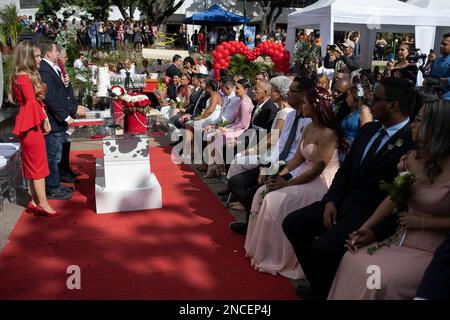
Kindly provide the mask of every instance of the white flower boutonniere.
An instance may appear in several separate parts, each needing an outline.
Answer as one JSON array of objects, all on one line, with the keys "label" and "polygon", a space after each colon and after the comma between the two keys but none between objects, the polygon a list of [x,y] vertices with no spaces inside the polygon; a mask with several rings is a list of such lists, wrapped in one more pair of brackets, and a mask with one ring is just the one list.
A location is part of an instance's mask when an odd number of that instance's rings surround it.
[{"label": "white flower boutonniere", "polygon": [[388,151],[392,151],[395,147],[399,147],[403,146],[404,142],[404,140],[400,138],[399,138],[394,142],[396,143],[392,143],[387,146]]}]

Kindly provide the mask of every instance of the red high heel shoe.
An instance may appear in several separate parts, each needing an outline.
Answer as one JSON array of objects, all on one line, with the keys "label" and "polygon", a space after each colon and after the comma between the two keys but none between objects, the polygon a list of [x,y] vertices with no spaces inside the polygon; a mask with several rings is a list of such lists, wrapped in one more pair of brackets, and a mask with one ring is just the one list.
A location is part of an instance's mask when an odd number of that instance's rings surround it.
[{"label": "red high heel shoe", "polygon": [[42,208],[43,207],[37,206],[34,210],[34,214],[37,216],[42,216],[52,218],[52,217],[56,217],[62,215],[62,213],[60,212],[51,213]]},{"label": "red high heel shoe", "polygon": [[33,213],[33,212],[36,208],[38,206],[34,205],[31,201],[29,201],[26,206],[25,209],[26,207],[26,212],[30,214]]}]

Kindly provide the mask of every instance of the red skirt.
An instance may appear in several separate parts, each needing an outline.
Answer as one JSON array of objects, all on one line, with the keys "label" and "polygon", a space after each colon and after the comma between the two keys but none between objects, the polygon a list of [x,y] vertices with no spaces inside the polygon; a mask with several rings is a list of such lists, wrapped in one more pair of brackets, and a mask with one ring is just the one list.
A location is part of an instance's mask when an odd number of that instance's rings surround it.
[{"label": "red skirt", "polygon": [[22,174],[25,178],[34,180],[46,178],[49,174],[48,161],[46,151],[46,146],[44,137],[40,127],[36,126],[30,130],[24,133],[19,136],[22,152]]}]

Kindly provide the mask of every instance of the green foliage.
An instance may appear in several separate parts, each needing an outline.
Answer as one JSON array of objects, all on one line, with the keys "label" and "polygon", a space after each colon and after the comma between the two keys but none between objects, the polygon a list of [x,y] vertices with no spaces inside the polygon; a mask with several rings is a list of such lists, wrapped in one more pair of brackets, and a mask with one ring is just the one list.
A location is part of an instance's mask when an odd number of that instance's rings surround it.
[{"label": "green foliage", "polygon": [[231,59],[229,63],[229,68],[230,72],[234,75],[239,74],[253,82],[255,81],[256,75],[259,71],[267,71],[270,75],[273,71],[271,67],[265,64],[256,62],[248,61],[244,55],[238,54],[234,54]]},{"label": "green foliage", "polygon": [[[7,96],[8,91],[9,93],[10,83],[10,77],[12,70],[13,60],[13,56],[11,55],[6,56],[2,55],[3,70],[4,86],[4,92],[0,93]],[[6,103],[6,101],[4,98],[4,103]]]},{"label": "green foliage", "polygon": [[320,57],[320,49],[319,47],[315,45],[311,45],[311,43],[306,41],[300,41],[295,45],[294,52],[294,57],[296,61],[302,61],[306,58],[308,58],[312,61],[314,61],[316,57]]},{"label": "green foliage", "polygon": [[42,0],[40,5],[36,14],[36,16],[45,16],[43,17],[55,16],[56,14],[62,7],[68,1],[58,0]]},{"label": "green foliage", "polygon": [[22,30],[23,28],[18,17],[18,13],[17,8],[15,4],[10,4],[4,6],[0,11],[0,30],[2,34],[2,42],[6,44],[6,38],[8,35],[11,39],[13,46],[17,44],[18,35]]}]

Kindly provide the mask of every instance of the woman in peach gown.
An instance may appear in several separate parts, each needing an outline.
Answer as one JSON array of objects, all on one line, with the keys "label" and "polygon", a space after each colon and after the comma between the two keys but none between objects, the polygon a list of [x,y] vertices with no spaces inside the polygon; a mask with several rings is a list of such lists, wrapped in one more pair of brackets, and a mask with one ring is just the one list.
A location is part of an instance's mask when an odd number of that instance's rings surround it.
[{"label": "woman in peach gown", "polygon": [[[391,245],[378,248],[373,254],[369,255],[367,249],[377,244],[373,243],[367,246],[373,238],[370,228],[390,215],[394,207],[389,197],[384,200],[369,220],[357,231],[352,234],[347,242],[348,252],[344,255],[334,280],[328,299],[414,299],[418,287],[427,267],[431,261],[434,252],[446,238],[450,228],[450,146],[448,142],[450,138],[450,102],[441,100],[424,106],[416,117],[413,127],[413,138],[418,146],[417,151],[410,152],[399,162],[399,171],[409,171],[416,174],[416,181],[414,185],[412,194],[408,201],[409,207],[408,212],[400,213],[400,225],[406,230],[402,232],[393,240]],[[369,266],[379,266],[380,276],[378,289],[369,289],[367,283],[370,275],[367,271]]]},{"label": "woman in peach gown", "polygon": [[[257,270],[273,274],[279,274],[292,279],[305,278],[292,247],[282,230],[282,222],[286,215],[301,208],[321,199],[327,191],[339,166],[338,148],[344,144],[344,140],[338,129],[338,125],[332,110],[332,97],[325,88],[312,88],[306,96],[303,108],[304,117],[312,117],[312,123],[305,128],[295,156],[278,175],[276,178],[270,179],[266,185],[259,188],[253,200],[250,219],[245,244],[246,256],[250,258],[252,266]],[[295,177],[289,180],[285,180],[285,175],[295,170]]]}]

